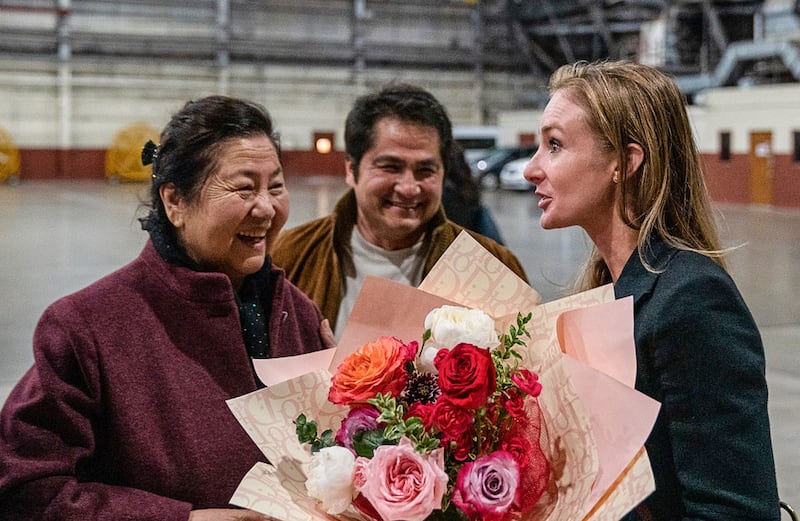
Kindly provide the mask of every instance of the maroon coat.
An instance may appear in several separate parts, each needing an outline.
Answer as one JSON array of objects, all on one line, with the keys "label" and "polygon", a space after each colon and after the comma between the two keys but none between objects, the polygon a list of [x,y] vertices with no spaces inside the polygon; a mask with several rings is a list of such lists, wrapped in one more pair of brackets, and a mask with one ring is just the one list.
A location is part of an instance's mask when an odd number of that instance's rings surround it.
[{"label": "maroon coat", "polygon": [[[82,290],[56,302],[44,312],[34,335],[34,366],[11,392],[0,416],[0,518],[4,520],[135,520],[186,521],[192,508],[225,508],[238,483],[255,462],[265,459],[227,408],[225,400],[256,390],[254,375],[242,337],[237,306],[228,277],[217,273],[200,273],[166,263],[149,242],[137,260]],[[315,305],[285,279],[282,269],[271,269],[274,291],[269,329],[274,357],[322,349],[318,328],[322,317]]]}]

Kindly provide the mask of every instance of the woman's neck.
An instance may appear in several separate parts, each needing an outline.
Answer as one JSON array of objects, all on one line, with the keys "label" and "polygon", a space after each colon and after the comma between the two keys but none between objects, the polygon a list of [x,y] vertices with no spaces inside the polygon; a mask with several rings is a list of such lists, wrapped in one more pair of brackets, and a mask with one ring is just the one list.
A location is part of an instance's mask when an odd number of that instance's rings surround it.
[{"label": "woman's neck", "polygon": [[593,241],[609,270],[613,283],[617,281],[622,271],[638,244],[638,231],[628,226],[618,218],[614,218],[609,224],[598,231],[593,232],[586,230]]}]

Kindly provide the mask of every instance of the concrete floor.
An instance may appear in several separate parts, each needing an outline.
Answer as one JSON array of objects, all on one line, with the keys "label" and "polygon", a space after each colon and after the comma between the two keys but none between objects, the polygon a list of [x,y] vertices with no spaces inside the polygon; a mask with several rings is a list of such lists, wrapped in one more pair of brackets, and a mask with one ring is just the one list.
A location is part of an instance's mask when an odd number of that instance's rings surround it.
[{"label": "concrete floor", "polygon": [[[4,401],[12,386],[32,362],[30,343],[33,329],[44,308],[55,299],[80,288],[135,258],[147,238],[136,221],[138,205],[147,192],[144,184],[113,185],[96,181],[27,181],[15,186],[0,184],[0,338],[0,402]],[[728,256],[730,268],[761,329],[766,348],[772,430],[781,499],[800,508],[800,412],[795,404],[800,403],[800,263],[800,211],[734,206],[719,206],[724,245],[739,247]],[[538,225],[539,211],[531,192],[486,191],[483,198],[493,212],[508,246],[519,256],[533,285],[547,301],[563,294],[589,250],[589,241],[579,228],[544,232]],[[289,179],[292,205],[288,227],[328,212],[345,187],[341,179]]]}]

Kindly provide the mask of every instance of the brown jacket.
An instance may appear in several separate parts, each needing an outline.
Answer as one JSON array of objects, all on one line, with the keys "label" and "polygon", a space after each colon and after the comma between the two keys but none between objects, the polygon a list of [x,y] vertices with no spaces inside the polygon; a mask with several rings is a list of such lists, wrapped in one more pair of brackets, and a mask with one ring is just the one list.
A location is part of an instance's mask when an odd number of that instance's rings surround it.
[{"label": "brown jacket", "polygon": [[[350,248],[350,237],[356,222],[357,209],[354,192],[350,189],[337,203],[332,214],[285,231],[280,234],[271,253],[274,264],[284,269],[288,278],[316,303],[334,327],[343,293],[346,272],[354,270]],[[426,276],[436,262],[464,228],[447,219],[442,210],[430,221],[424,240],[423,250],[426,258],[422,276]],[[471,231],[467,230],[477,241],[519,276],[527,282],[527,278],[521,263],[510,250],[491,239]]]}]

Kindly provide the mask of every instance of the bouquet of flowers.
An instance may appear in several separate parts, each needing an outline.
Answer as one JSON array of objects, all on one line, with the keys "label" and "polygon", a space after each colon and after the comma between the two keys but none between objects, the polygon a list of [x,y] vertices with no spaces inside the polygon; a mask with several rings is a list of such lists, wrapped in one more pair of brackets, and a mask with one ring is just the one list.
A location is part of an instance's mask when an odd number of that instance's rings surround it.
[{"label": "bouquet of flowers", "polygon": [[[541,304],[537,293],[465,233],[461,233],[417,288],[374,277],[366,278],[337,348],[298,356],[254,361],[257,373],[269,387],[227,401],[232,413],[267,458],[250,468],[230,501],[282,521],[325,521],[379,519],[470,519],[552,521],[616,521],[655,490],[652,473],[643,445],[658,413],[658,403],[633,388],[635,377],[632,299],[615,300],[611,285]],[[420,344],[397,339],[421,339]]]},{"label": "bouquet of flowers", "polygon": [[299,442],[309,444],[313,453],[306,483],[308,495],[320,501],[325,512],[338,516],[354,506],[365,515],[384,521],[421,521],[427,519],[511,520],[530,512],[544,491],[549,477],[549,464],[538,442],[542,425],[537,400],[542,388],[537,375],[520,365],[521,356],[516,349],[529,334],[525,326],[532,316],[519,314],[506,333],[498,337],[493,319],[480,310],[448,305],[433,309],[426,317],[422,345],[387,336],[365,344],[343,360],[332,377],[328,401],[349,408],[336,433],[329,429],[319,434],[317,423],[300,413],[295,422]]}]

